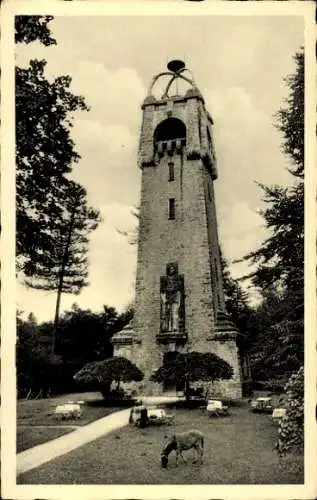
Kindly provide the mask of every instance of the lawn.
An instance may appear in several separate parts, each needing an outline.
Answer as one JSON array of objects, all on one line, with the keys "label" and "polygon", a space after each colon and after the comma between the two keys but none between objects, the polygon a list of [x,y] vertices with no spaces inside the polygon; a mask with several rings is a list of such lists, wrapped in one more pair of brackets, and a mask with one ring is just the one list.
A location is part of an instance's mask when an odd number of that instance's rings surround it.
[{"label": "lawn", "polygon": [[16,449],[18,453],[43,443],[57,438],[63,435],[73,431],[74,429],[63,426],[57,427],[49,427],[45,426],[41,427],[23,426],[17,427],[17,436]]},{"label": "lawn", "polygon": [[19,400],[17,406],[17,426],[37,426],[41,425],[46,426],[56,426],[57,422],[54,415],[55,407],[68,401],[86,401],[82,408],[82,417],[77,420],[64,420],[58,421],[58,425],[63,426],[76,425],[81,426],[85,425],[116,411],[121,408],[106,407],[102,405],[102,398],[100,393],[84,393],[82,394],[71,394],[44,399],[32,400]]},{"label": "lawn", "polygon": [[[17,404],[17,453],[32,447],[43,443],[68,433],[80,426],[85,425],[121,409],[117,407],[107,407],[103,406],[103,400],[100,393],[81,393],[77,394],[71,394],[44,399],[32,400],[19,400]],[[81,418],[77,420],[62,420],[57,422],[54,416],[55,407],[59,404],[62,404],[68,401],[86,401],[82,408],[83,413]]]},{"label": "lawn", "polygon": [[[303,458],[299,455],[291,455],[280,460],[273,448],[277,433],[277,429],[268,415],[250,413],[247,404],[240,406],[231,407],[230,416],[217,419],[208,418],[200,409],[191,410],[177,409],[174,425],[170,427],[154,427],[139,429],[128,426],[81,447],[42,466],[18,477],[18,483],[23,484],[302,484],[304,480]],[[186,452],[188,464],[184,464],[180,461],[178,468],[175,468],[175,456],[171,455],[168,469],[160,468],[160,454],[166,435],[171,435],[173,430],[180,432],[192,428],[200,429],[205,435],[205,459],[203,467],[191,463],[195,455],[191,450]]]}]

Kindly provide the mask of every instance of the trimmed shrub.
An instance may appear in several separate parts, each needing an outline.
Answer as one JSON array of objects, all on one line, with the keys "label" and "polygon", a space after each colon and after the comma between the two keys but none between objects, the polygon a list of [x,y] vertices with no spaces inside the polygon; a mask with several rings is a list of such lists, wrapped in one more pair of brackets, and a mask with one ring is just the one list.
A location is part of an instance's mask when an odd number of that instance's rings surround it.
[{"label": "trimmed shrub", "polygon": [[84,384],[94,384],[97,391],[100,390],[105,398],[109,396],[112,382],[117,382],[116,390],[120,391],[120,382],[141,381],[143,378],[143,374],[139,368],[126,358],[120,357],[115,357],[109,358],[103,361],[96,361],[88,363],[74,375],[74,380],[79,383]]}]

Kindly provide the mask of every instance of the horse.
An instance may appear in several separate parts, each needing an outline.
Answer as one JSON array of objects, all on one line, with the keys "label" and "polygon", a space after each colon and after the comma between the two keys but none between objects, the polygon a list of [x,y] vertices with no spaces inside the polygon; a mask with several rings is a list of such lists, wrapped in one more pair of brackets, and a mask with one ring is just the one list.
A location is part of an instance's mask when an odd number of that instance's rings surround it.
[{"label": "horse", "polygon": [[176,451],[176,468],[178,465],[178,459],[180,454],[184,463],[187,463],[182,453],[184,450],[188,450],[192,448],[196,449],[197,456],[197,460],[194,461],[195,464],[199,459],[201,464],[203,463],[204,447],[204,437],[203,433],[197,430],[191,430],[186,432],[175,434],[173,434],[164,447],[161,454],[161,465],[163,468],[167,468],[169,454],[174,450]]}]

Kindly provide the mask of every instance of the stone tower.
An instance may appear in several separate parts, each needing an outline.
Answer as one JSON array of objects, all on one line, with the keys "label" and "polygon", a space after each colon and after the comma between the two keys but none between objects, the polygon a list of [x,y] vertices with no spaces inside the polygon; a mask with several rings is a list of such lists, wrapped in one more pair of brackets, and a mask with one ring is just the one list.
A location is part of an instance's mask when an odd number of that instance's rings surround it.
[{"label": "stone tower", "polygon": [[[205,106],[204,100],[191,75],[182,61],[175,60],[168,63],[168,70],[155,76],[142,106],[143,116],[140,136],[138,164],[142,171],[139,223],[138,252],[135,299],[135,316],[132,323],[113,337],[114,354],[129,357],[145,374],[143,392],[153,393],[153,388],[159,386],[150,382],[151,375],[162,363],[165,352],[187,351],[213,352],[228,362],[235,372],[232,380],[216,382],[218,394],[238,398],[242,396],[244,379],[248,377],[248,369],[243,350],[243,338],[226,316],[221,270],[214,190],[214,182],[217,178],[217,168],[212,128],[213,121]],[[158,98],[153,95],[153,89],[162,76],[169,79],[163,94]],[[178,80],[186,82],[188,88],[183,95],[170,95],[170,90]]]}]

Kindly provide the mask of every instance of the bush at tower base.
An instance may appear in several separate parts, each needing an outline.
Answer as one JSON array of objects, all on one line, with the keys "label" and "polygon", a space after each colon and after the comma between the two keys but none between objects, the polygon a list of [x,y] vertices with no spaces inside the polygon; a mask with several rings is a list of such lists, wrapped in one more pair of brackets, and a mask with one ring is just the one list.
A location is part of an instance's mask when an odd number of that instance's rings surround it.
[{"label": "bush at tower base", "polygon": [[284,455],[292,451],[303,451],[304,445],[304,368],[302,367],[290,377],[285,387],[286,397],[286,417],[279,422],[278,437],[276,447],[280,455]]}]

